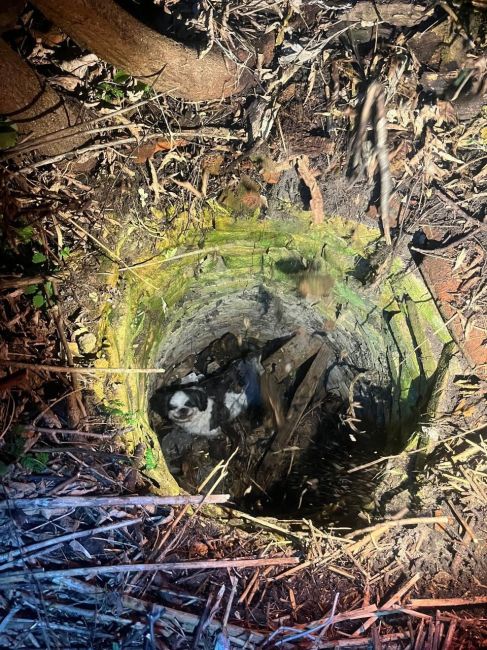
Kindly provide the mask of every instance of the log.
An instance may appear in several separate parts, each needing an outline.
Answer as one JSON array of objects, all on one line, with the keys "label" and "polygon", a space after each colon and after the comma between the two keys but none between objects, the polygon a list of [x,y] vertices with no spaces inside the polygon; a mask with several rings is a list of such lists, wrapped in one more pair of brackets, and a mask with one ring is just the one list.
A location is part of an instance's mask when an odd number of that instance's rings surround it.
[{"label": "log", "polygon": [[243,67],[230,60],[214,48],[200,60],[196,51],[148,28],[125,11],[112,0],[70,0],[69,4],[55,0],[34,0],[33,4],[48,18],[75,40],[79,45],[90,50],[103,59],[146,83],[158,91],[189,101],[219,100],[241,91],[252,83],[252,75]]},{"label": "log", "polygon": [[[6,117],[15,124],[20,136],[31,136],[38,137],[74,125],[77,121],[77,112],[72,104],[65,103],[28,64],[0,38],[0,115]],[[87,135],[77,134],[69,138],[55,142],[39,145],[36,149],[47,155],[55,155],[62,154],[84,143],[87,139]]]}]

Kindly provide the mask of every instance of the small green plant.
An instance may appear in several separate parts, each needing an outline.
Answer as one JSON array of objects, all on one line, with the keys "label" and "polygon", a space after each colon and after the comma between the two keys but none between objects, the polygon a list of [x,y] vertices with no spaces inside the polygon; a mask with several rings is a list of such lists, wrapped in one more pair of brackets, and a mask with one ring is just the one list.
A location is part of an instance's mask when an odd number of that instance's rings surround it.
[{"label": "small green plant", "polygon": [[71,253],[70,249],[68,246],[64,246],[60,249],[59,254],[60,258],[64,261],[65,261],[70,257]]},{"label": "small green plant", "polygon": [[105,405],[104,409],[107,415],[114,416],[122,420],[126,425],[134,426],[137,422],[137,412],[125,411],[123,403],[117,400],[112,400]]},{"label": "small green plant", "polygon": [[20,461],[22,467],[33,472],[42,472],[47,468],[47,464],[49,459],[49,454],[46,452],[42,452],[35,455],[30,454],[23,457]]},{"label": "small green plant", "polygon": [[16,234],[22,243],[25,244],[30,243],[33,239],[35,232],[33,226],[22,226],[15,229]]},{"label": "small green plant", "polygon": [[147,96],[151,91],[151,87],[143,82],[135,80],[127,73],[122,70],[117,70],[114,75],[112,80],[100,82],[97,86],[97,95],[102,101],[113,104],[119,104],[122,99],[128,95],[138,95]]},{"label": "small green plant", "polygon": [[46,281],[41,287],[38,285],[32,285],[28,287],[24,290],[24,295],[32,295],[32,303],[34,307],[38,309],[45,305],[48,299],[51,299],[53,296],[53,287],[52,282]]},{"label": "small green plant", "polygon": [[47,261],[47,257],[41,252],[38,251],[33,254],[32,258],[32,262],[35,264],[41,264]]}]

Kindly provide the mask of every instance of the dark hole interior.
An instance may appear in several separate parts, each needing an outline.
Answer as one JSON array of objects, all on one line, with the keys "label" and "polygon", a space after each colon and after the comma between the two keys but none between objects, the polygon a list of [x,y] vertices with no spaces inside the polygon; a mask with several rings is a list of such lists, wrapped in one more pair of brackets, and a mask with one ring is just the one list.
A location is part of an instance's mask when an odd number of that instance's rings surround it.
[{"label": "dark hole interior", "polygon": [[[152,395],[159,389],[171,396],[176,390],[186,391],[192,386],[209,393],[216,388],[224,396],[235,368],[242,360],[258,360],[261,403],[252,405],[233,420],[227,420],[221,396],[215,399],[214,414],[221,433],[212,436],[192,434],[177,425],[151,401],[150,421],[160,440],[161,448],[170,470],[183,489],[193,493],[217,464],[233,455],[225,478],[217,490],[230,493],[236,508],[254,515],[274,516],[283,519],[309,518],[318,523],[356,526],[358,518],[377,508],[374,499],[376,468],[350,474],[349,470],[391,451],[391,438],[387,422],[387,405],[390,398],[390,385],[376,385],[368,372],[355,364],[345,350],[325,349],[326,363],[314,382],[310,381],[319,356],[329,344],[326,333],[317,331],[299,331],[292,334],[264,341],[249,337],[241,338],[227,332],[204,348],[174,363],[165,377],[163,387],[153,387]],[[306,405],[297,416],[292,409],[296,402]],[[304,342],[301,346],[293,347],[300,336]],[[196,375],[199,379],[188,384],[183,383]],[[289,424],[288,414],[294,415]]]}]

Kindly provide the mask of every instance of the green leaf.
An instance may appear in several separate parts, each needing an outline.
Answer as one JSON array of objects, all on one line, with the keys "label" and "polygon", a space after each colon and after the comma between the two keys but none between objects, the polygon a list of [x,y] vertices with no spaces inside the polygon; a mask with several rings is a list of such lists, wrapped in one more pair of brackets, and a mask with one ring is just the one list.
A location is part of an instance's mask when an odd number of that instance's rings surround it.
[{"label": "green leaf", "polygon": [[155,469],[157,466],[157,461],[151,448],[147,448],[145,454],[146,469],[149,470]]},{"label": "green leaf", "polygon": [[39,264],[44,263],[47,259],[47,258],[44,254],[40,252],[35,252],[32,258],[32,262],[36,264]]},{"label": "green leaf", "polygon": [[46,469],[49,458],[49,454],[46,452],[42,452],[35,455],[28,455],[24,457],[20,460],[21,465],[26,469],[33,471],[42,471]]},{"label": "green leaf", "polygon": [[51,281],[48,281],[44,283],[44,290],[48,298],[51,298],[53,295],[53,286]]},{"label": "green leaf", "polygon": [[23,243],[28,243],[33,240],[34,232],[34,228],[31,226],[26,226],[22,227],[16,228],[16,233],[17,235]]},{"label": "green leaf", "polygon": [[60,251],[60,256],[62,260],[66,260],[70,256],[71,252],[69,247],[68,246],[64,246]]},{"label": "green leaf", "polygon": [[129,78],[130,80],[130,75],[124,71],[122,70],[117,70],[114,75],[113,80],[116,84],[121,84],[125,83]]},{"label": "green leaf", "polygon": [[24,290],[24,294],[27,295],[32,295],[38,292],[39,286],[37,285],[30,285]]},{"label": "green leaf", "polygon": [[41,293],[37,293],[33,298],[32,302],[34,307],[39,308],[43,306],[45,302],[45,300]]}]

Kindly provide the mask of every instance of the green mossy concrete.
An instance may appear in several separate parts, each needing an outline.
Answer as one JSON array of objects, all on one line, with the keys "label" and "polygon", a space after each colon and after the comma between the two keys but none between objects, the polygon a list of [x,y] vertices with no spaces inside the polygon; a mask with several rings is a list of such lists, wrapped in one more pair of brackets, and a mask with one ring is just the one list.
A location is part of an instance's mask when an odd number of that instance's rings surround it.
[{"label": "green mossy concrete", "polygon": [[[103,315],[100,336],[106,344],[105,358],[98,361],[101,365],[131,367],[152,367],[157,364],[159,351],[172,323],[183,318],[189,322],[192,315],[211,299],[239,291],[252,284],[296,293],[298,274],[289,272],[288,267],[294,260],[297,267],[310,266],[335,279],[330,294],[315,302],[314,308],[341,330],[356,336],[357,322],[371,349],[387,350],[389,371],[397,390],[391,418],[410,433],[405,424],[413,418],[428,383],[434,378],[440,349],[451,340],[432,299],[418,275],[403,269],[401,260],[394,259],[388,278],[374,292],[351,275],[360,263],[369,260],[381,242],[380,231],[336,217],[329,218],[323,225],[312,225],[309,213],[298,213],[286,220],[259,219],[257,215],[235,218],[225,208],[211,202],[195,221],[197,227],[188,228],[189,214],[171,215],[170,225],[154,251],[152,239],[146,256],[136,260],[131,270],[118,275],[119,299],[107,307]],[[167,468],[147,419],[147,375],[134,374],[112,378],[97,385],[98,394],[108,403],[119,403],[134,423],[125,434],[124,442],[129,455],[141,441],[151,450],[144,471],[155,479],[161,492],[174,493],[179,489]],[[130,239],[120,238],[120,257],[131,257]]]}]

